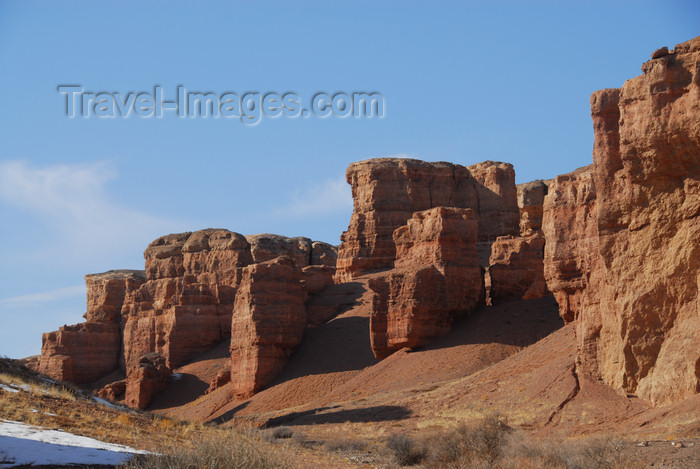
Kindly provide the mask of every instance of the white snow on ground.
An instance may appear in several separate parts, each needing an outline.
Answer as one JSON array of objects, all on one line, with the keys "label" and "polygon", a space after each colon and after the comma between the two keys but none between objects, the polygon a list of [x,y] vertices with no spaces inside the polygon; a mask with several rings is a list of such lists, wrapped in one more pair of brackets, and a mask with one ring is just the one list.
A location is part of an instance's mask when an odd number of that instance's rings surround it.
[{"label": "white snow on ground", "polygon": [[109,408],[121,411],[128,411],[133,412],[133,410],[122,406],[116,405],[104,399],[97,397],[93,397],[94,401]]},{"label": "white snow on ground", "polygon": [[0,468],[7,468],[20,465],[74,465],[119,465],[129,460],[133,454],[147,454],[148,452],[125,446],[107,443],[98,440],[61,431],[44,429],[27,425],[23,423],[14,421],[0,420]]},{"label": "white snow on ground", "polygon": [[0,384],[0,389],[2,389],[6,391],[16,393],[20,391],[21,390],[29,392],[31,391],[32,387],[27,385],[21,384]]},{"label": "white snow on ground", "polygon": [[180,373],[173,373],[171,376],[172,380],[174,381],[178,381],[182,378],[182,374]]}]

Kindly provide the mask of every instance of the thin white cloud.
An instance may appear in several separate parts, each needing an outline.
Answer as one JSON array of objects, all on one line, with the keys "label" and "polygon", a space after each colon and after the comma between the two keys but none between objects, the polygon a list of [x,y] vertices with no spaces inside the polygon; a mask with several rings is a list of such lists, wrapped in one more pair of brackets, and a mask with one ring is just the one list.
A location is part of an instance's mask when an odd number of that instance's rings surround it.
[{"label": "thin white cloud", "polygon": [[78,297],[84,297],[86,294],[86,287],[83,285],[79,285],[69,287],[54,289],[42,292],[1,299],[0,300],[0,306],[8,306],[16,307],[29,306]]},{"label": "thin white cloud", "polygon": [[144,213],[139,210],[112,202],[105,191],[107,183],[117,178],[117,172],[106,162],[83,164],[59,164],[43,166],[32,166],[23,161],[0,161],[0,202],[18,208],[27,215],[33,215],[53,234],[60,234],[57,246],[75,256],[87,256],[107,250],[136,249],[140,250],[155,237],[163,234],[178,225],[170,221]]},{"label": "thin white cloud", "polygon": [[318,215],[351,210],[353,205],[351,190],[344,177],[337,177],[339,178],[327,179],[316,184],[298,190],[289,196],[289,202],[277,211],[278,216],[299,217],[318,216]]}]

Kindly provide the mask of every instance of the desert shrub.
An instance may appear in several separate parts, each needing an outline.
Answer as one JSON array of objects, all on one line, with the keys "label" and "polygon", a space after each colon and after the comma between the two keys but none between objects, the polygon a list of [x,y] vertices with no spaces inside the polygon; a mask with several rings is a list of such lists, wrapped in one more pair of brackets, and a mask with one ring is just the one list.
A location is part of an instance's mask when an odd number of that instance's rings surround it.
[{"label": "desert shrub", "polygon": [[501,469],[542,468],[595,469],[619,469],[640,466],[633,459],[623,453],[621,442],[614,438],[594,438],[579,440],[558,441],[554,440],[529,440],[521,435],[519,441],[510,441],[500,465]]},{"label": "desert shrub", "polygon": [[159,454],[135,455],[125,467],[129,469],[217,469],[221,468],[240,469],[250,469],[282,468],[286,467],[285,462],[270,448],[266,447],[264,441],[245,435],[229,432],[217,432],[201,436],[193,442],[192,447],[178,447],[164,450]]},{"label": "desert shrub", "polygon": [[296,445],[303,448],[310,448],[319,443],[315,441],[308,439],[306,435],[302,432],[298,431],[292,435],[291,441]]},{"label": "desert shrub", "polygon": [[415,465],[423,461],[425,454],[425,449],[419,446],[414,439],[406,435],[400,434],[393,434],[387,438],[386,445],[396,463],[402,466],[408,466]]},{"label": "desert shrub", "polygon": [[427,456],[426,465],[428,468],[455,469],[469,466],[474,458],[474,448],[470,437],[471,429],[465,426],[461,426],[452,431],[439,433],[431,436],[426,439]]},{"label": "desert shrub", "polygon": [[469,432],[471,441],[469,445],[479,457],[491,465],[501,456],[508,432],[510,429],[506,423],[504,418],[497,414],[488,414],[483,419],[479,425],[474,428]]},{"label": "desert shrub", "polygon": [[479,424],[473,427],[461,426],[449,432],[435,435],[428,441],[427,467],[444,469],[468,467],[477,467],[481,465],[493,467],[495,462],[501,457],[507,444],[507,437],[511,429],[505,422],[504,418],[497,414],[490,414],[485,416]]},{"label": "desert shrub", "polygon": [[272,430],[272,436],[277,439],[286,439],[291,438],[294,432],[288,427],[277,427]]},{"label": "desert shrub", "polygon": [[565,446],[568,450],[565,455],[565,461],[567,469],[614,469],[630,467],[631,461],[622,453],[622,442],[614,438],[607,438],[598,437],[590,439],[571,443]]}]

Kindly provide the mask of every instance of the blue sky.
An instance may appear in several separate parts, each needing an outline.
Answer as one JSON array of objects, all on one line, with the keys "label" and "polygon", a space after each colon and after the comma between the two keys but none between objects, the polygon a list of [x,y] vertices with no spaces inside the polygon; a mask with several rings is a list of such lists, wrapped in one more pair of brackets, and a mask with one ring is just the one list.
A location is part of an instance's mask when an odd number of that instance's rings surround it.
[{"label": "blue sky", "polygon": [[[351,197],[343,176],[349,163],[373,157],[398,155],[471,164],[488,159],[514,163],[518,182],[552,177],[591,163],[592,131],[588,98],[595,89],[618,87],[637,74],[654,49],[686,41],[700,34],[700,7],[693,1],[645,2],[293,2],[171,2],[116,1],[66,2],[0,1],[0,274],[0,355],[19,357],[40,353],[41,333],[80,321],[85,309],[84,274],[119,268],[143,268],[143,250],[155,237],[169,233],[219,226],[245,234],[264,232],[305,236],[337,244],[351,214]],[[295,92],[306,100],[316,92],[380,91],[387,105],[383,119],[297,118],[264,119],[253,127],[228,119],[183,119],[167,114],[161,119],[128,119],[66,118],[64,97],[56,91],[60,84],[78,84],[88,91],[128,92],[151,91],[157,83],[171,96],[179,83],[191,90],[222,92]]]}]

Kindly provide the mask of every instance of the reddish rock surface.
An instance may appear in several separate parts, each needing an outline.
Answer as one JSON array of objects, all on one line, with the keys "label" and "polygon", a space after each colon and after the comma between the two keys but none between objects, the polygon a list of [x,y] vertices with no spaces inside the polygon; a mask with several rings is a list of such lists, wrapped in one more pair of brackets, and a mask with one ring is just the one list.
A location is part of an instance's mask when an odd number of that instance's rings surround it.
[{"label": "reddish rock surface", "polygon": [[398,349],[425,345],[449,331],[454,318],[467,314],[483,302],[484,293],[483,282],[476,249],[478,226],[477,218],[472,210],[438,207],[433,209],[415,213],[405,226],[398,228],[393,235],[397,256],[395,268],[388,274],[371,280],[368,285],[375,292],[370,322],[370,336],[373,352],[377,358],[383,358]]},{"label": "reddish rock surface", "polygon": [[[301,237],[288,238],[283,236],[266,233],[262,234],[250,235],[245,237],[250,244],[250,248],[254,264],[271,260],[280,256],[286,256],[293,260],[295,266],[300,269],[312,263],[312,242],[309,238]],[[317,254],[320,262],[320,255],[317,248]]]},{"label": "reddish rock surface", "polygon": [[490,283],[489,296],[492,302],[525,299],[535,299],[544,297],[547,293],[544,275],[543,254],[544,254],[545,238],[540,234],[534,234],[527,237],[515,237],[511,236],[499,237],[492,245],[489,270]]},{"label": "reddish rock surface", "polygon": [[392,236],[395,229],[405,224],[414,212],[441,206],[473,209],[476,215],[481,215],[478,236],[480,240],[494,240],[497,236],[517,233],[519,220],[513,166],[505,163],[486,162],[468,167],[444,162],[427,162],[411,159],[383,158],[363,161],[351,164],[346,173],[348,183],[352,186],[354,208],[348,230],[341,236],[342,242],[338,254],[336,281],[345,282],[365,272],[392,267],[396,254]]},{"label": "reddish rock surface", "polygon": [[161,355],[157,353],[150,353],[140,357],[137,363],[130,365],[127,371],[126,388],[126,394],[125,401],[128,406],[140,409],[145,409],[151,401],[154,396],[165,389],[170,381],[171,374],[171,370],[167,367],[165,358]]},{"label": "reddish rock surface", "polygon": [[311,264],[314,265],[321,265],[335,268],[338,255],[337,247],[323,242],[315,241],[312,243]]},{"label": "reddish rock surface", "polygon": [[230,382],[231,378],[231,373],[230,369],[228,370],[224,370],[218,373],[214,379],[211,382],[209,386],[206,391],[206,395],[222,387]]},{"label": "reddish rock surface", "polygon": [[38,363],[38,370],[56,379],[82,384],[94,381],[118,368],[121,345],[121,317],[120,313],[125,297],[139,288],[145,280],[143,271],[120,270],[85,276],[87,291],[87,311],[85,315],[87,322],[75,325],[61,327],[58,331],[42,334],[42,353]]},{"label": "reddish rock surface", "polygon": [[515,183],[515,173],[512,165],[508,163],[487,161],[466,167],[475,180],[475,187],[478,200],[477,209],[479,220],[478,237],[479,241],[492,241],[502,235],[516,235],[519,231],[520,214],[517,202],[517,191]]},{"label": "reddish rock surface", "polygon": [[568,174],[558,176],[549,184],[549,192],[545,198],[542,230],[546,239],[544,251],[544,273],[548,289],[552,292],[559,305],[560,316],[569,323],[579,316],[582,309],[582,303],[587,304],[595,298],[588,297],[586,291],[591,282],[591,275],[597,264],[599,257],[596,200],[596,189],[593,173],[593,164]]},{"label": "reddish rock surface", "polygon": [[123,379],[109,384],[97,391],[97,396],[104,399],[108,399],[114,401],[118,400],[123,399],[126,391],[127,384],[127,380]]},{"label": "reddish rock surface", "polygon": [[542,179],[517,185],[517,202],[520,213],[520,233],[524,236],[528,236],[540,230],[542,225],[544,197],[547,195],[548,187],[552,180],[543,181]]},{"label": "reddish rock surface", "polygon": [[619,390],[634,394],[658,404],[679,400],[700,392],[700,304],[698,298],[700,283],[700,70],[700,37],[674,47],[673,51],[648,61],[642,66],[643,74],[626,82],[620,90],[604,90],[592,94],[591,103],[595,132],[594,161],[597,193],[599,244],[602,273],[595,292],[600,298],[600,307],[590,311],[585,320],[593,322],[594,327],[585,327],[586,341],[595,343],[581,359],[591,362],[594,352],[599,371],[604,381]]},{"label": "reddish rock surface", "polygon": [[127,369],[144,354],[154,352],[162,354],[168,367],[174,367],[184,363],[188,357],[205,351],[230,335],[231,318],[235,296],[242,274],[242,269],[253,261],[248,241],[240,234],[220,229],[209,229],[190,233],[174,234],[162,237],[151,243],[144,253],[146,264],[147,281],[140,289],[126,299],[124,308],[125,324],[123,344],[125,365]]},{"label": "reddish rock surface", "polygon": [[283,367],[294,348],[300,343],[307,324],[307,317],[304,303],[305,295],[301,287],[299,270],[295,268],[294,262],[289,257],[280,257],[269,261],[250,265],[243,270],[242,281],[236,298],[231,330],[231,380],[234,393],[240,397],[250,396],[272,381]]},{"label": "reddish rock surface", "polygon": [[306,295],[306,306],[308,321],[310,325],[317,325],[327,321],[336,314],[335,310],[320,302],[315,301],[319,294],[334,284],[333,278],[335,273],[335,268],[323,265],[310,265],[302,269],[300,282],[302,290]]},{"label": "reddish rock surface", "polygon": [[[302,301],[309,302],[333,283],[336,249],[331,245],[302,238],[294,238],[265,234],[246,237],[224,229],[208,229],[201,231],[167,235],[157,239],[145,249],[146,271],[116,271],[86,276],[88,308],[86,322],[44,335],[44,344],[37,368],[57,379],[83,384],[98,380],[118,368],[128,372],[148,353],[160,353],[169,369],[184,364],[190,357],[206,351],[223,340],[229,340],[236,293],[243,276],[243,268],[254,263],[285,256],[290,259],[289,266],[296,273],[287,280],[295,284],[291,288],[301,292]],[[337,312],[321,303],[308,306],[314,323],[322,323]]]}]

